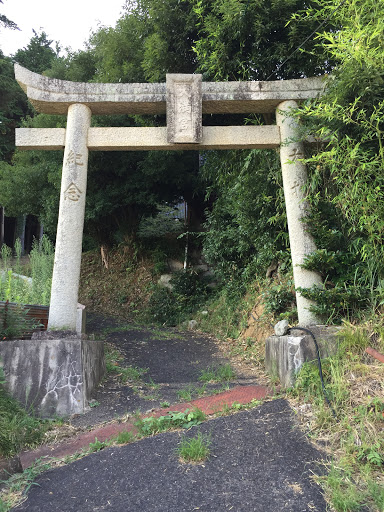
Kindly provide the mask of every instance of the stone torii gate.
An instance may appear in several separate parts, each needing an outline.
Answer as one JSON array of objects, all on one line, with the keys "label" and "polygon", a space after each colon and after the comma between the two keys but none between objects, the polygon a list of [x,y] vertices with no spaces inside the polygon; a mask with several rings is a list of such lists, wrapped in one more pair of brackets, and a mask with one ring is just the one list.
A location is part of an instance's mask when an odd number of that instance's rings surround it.
[{"label": "stone torii gate", "polygon": [[[38,113],[67,114],[67,127],[42,129],[20,128],[16,130],[16,146],[23,150],[64,150],[64,155],[55,256],[48,329],[76,331],[77,306],[87,179],[88,151],[252,149],[250,148],[280,148],[282,172],[295,286],[304,288],[322,284],[318,273],[301,268],[304,258],[317,249],[301,218],[305,217],[306,204],[303,186],[307,179],[306,168],[301,159],[304,155],[303,142],[297,141],[297,125],[290,113],[300,101],[320,96],[325,86],[323,77],[269,82],[202,82],[201,75],[167,74],[166,84],[116,84],[78,83],[48,78],[32,72],[16,64],[14,75]],[[113,127],[101,128],[91,127],[91,114],[165,114],[167,118],[167,127]],[[202,126],[202,114],[276,113],[276,125],[254,126]],[[320,323],[309,309],[311,302],[296,292],[299,322],[302,326]]]}]

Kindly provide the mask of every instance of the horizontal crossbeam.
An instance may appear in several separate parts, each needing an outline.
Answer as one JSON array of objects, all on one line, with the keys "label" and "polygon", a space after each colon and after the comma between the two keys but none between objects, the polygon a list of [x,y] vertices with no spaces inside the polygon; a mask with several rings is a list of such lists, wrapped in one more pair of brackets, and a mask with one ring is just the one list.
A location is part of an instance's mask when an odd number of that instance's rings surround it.
[{"label": "horizontal crossbeam", "polygon": [[[52,114],[66,114],[69,106],[75,103],[81,103],[87,105],[91,110],[93,114],[166,114],[166,83],[123,83],[113,84],[72,82],[50,78],[34,73],[15,63],[15,77],[37,111]],[[325,77],[310,78],[264,82],[260,81],[236,82],[202,82],[202,114],[233,113],[273,113],[280,102],[287,100],[300,101],[320,96],[325,88]]]},{"label": "horizontal crossbeam", "polygon": [[[89,128],[87,146],[89,150],[98,151],[181,150],[238,149],[277,148],[280,144],[280,131],[278,126],[273,125],[265,126],[225,126],[203,127],[203,133],[202,142],[198,144],[186,144],[182,143],[172,144],[167,142],[167,132],[165,127],[125,127]],[[65,128],[18,128],[16,132],[16,146],[23,150],[63,150],[65,143]]]}]

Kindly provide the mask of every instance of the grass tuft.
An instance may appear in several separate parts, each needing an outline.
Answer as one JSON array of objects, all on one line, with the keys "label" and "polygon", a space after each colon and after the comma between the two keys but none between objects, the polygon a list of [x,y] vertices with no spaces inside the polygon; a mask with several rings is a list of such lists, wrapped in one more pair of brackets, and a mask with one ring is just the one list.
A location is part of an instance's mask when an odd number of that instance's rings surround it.
[{"label": "grass tuft", "polygon": [[223,382],[227,382],[235,378],[235,374],[229,363],[223,365],[216,368],[210,367],[209,366],[206,370],[202,370],[201,375],[200,373],[199,381],[206,383],[213,382],[211,383]]},{"label": "grass tuft", "polygon": [[199,432],[195,437],[190,438],[185,436],[182,440],[177,449],[177,452],[179,456],[181,461],[185,463],[200,463],[206,460],[210,453],[211,440],[210,437]]},{"label": "grass tuft", "polygon": [[129,366],[120,366],[120,362],[124,361],[124,356],[113,345],[109,343],[105,343],[105,355],[106,373],[115,377],[121,384],[132,383],[136,383],[141,381],[144,375],[148,372],[148,368],[144,368]]}]

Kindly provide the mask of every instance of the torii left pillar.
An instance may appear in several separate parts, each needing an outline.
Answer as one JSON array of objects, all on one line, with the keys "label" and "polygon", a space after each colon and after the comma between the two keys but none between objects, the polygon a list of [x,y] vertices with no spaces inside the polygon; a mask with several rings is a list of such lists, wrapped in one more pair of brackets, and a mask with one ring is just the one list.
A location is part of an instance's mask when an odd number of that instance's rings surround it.
[{"label": "torii left pillar", "polygon": [[91,121],[91,111],[88,106],[81,104],[71,104],[68,109],[66,134],[60,197],[60,201],[56,245],[48,326],[48,330],[65,330],[76,331],[78,291],[79,286],[82,246],[87,179],[88,149],[87,145],[88,131]]}]

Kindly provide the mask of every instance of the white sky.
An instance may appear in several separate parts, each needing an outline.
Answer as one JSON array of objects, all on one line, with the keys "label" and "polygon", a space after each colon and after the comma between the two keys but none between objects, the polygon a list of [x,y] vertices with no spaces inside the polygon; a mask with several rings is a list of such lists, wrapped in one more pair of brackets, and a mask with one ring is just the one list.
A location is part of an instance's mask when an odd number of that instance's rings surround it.
[{"label": "white sky", "polygon": [[70,47],[74,50],[82,49],[89,36],[91,29],[96,29],[100,24],[106,26],[114,26],[123,10],[124,0],[3,0],[3,4],[0,3],[0,13],[16,23],[21,31],[7,29],[0,27],[0,48],[8,57],[27,45],[33,35],[33,29],[40,33],[43,29],[50,40],[59,41],[61,48]]}]

